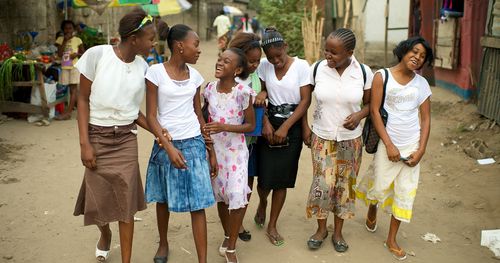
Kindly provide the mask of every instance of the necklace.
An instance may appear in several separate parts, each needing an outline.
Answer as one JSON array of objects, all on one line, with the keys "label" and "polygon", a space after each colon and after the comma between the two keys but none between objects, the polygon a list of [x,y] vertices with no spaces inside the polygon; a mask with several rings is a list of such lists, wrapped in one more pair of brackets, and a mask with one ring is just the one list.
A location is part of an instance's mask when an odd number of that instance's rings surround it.
[{"label": "necklace", "polygon": [[125,64],[126,69],[126,73],[130,74],[131,72],[130,66],[129,63],[126,63],[123,57],[120,49],[119,46],[117,46],[118,56],[121,61]]}]

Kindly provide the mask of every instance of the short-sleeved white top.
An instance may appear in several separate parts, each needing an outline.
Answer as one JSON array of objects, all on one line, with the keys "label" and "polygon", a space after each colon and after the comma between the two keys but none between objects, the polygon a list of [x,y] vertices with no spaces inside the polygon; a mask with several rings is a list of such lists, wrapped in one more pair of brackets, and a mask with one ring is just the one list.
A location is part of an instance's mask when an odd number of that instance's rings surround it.
[{"label": "short-sleeved white top", "polygon": [[286,73],[281,80],[277,79],[274,66],[265,58],[262,59],[257,70],[259,76],[265,83],[268,95],[269,102],[276,106],[284,104],[297,104],[301,101],[300,88],[311,83],[309,73],[310,69],[307,61],[294,56],[294,60]]},{"label": "short-sleeved white top", "polygon": [[[387,132],[391,140],[396,147],[402,147],[417,143],[420,141],[420,132],[419,109],[420,105],[432,94],[430,87],[426,79],[416,73],[415,76],[412,80],[405,85],[402,85],[395,80],[388,68],[389,76],[386,91],[386,96],[384,104],[384,108],[388,114],[388,119],[386,127]],[[380,70],[376,72],[381,72],[383,78],[385,79],[384,70]]]},{"label": "short-sleeved white top", "polygon": [[312,129],[315,134],[323,139],[339,141],[351,140],[360,137],[362,132],[361,124],[352,131],[343,127],[346,118],[351,114],[360,111],[363,100],[364,91],[370,89],[373,78],[373,74],[371,70],[368,66],[364,65],[366,76],[366,82],[364,82],[363,74],[360,63],[352,55],[351,62],[340,76],[335,68],[328,67],[326,60],[320,61],[317,70],[315,80],[313,74],[315,64],[312,65],[310,75],[311,83],[315,84],[313,95],[317,102],[313,117]]},{"label": "short-sleeved white top", "polygon": [[150,67],[146,74],[146,79],[158,87],[158,112],[157,119],[161,126],[167,130],[174,140],[180,140],[194,137],[201,134],[200,125],[194,110],[193,98],[204,80],[200,73],[195,69],[188,65],[189,73],[189,79],[179,81],[171,79],[166,71],[164,64],[155,64]]},{"label": "short-sleeved white top", "polygon": [[83,75],[92,82],[89,100],[90,118],[88,123],[100,126],[104,126],[127,125],[133,122],[138,118],[139,108],[144,96],[145,88],[145,81],[144,76],[147,69],[148,65],[142,57],[137,56],[133,62],[126,63],[119,59],[115,53],[111,45],[101,45],[90,48],[84,53],[75,66],[79,71]]}]

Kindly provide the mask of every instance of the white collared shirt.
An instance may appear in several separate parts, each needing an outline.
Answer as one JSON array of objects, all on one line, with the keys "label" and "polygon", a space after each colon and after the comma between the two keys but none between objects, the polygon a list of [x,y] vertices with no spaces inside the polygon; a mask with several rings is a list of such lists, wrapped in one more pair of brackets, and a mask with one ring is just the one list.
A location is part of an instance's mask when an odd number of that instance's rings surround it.
[{"label": "white collared shirt", "polygon": [[361,124],[352,131],[343,127],[346,118],[351,114],[360,111],[363,100],[364,90],[371,89],[371,85],[373,78],[373,74],[370,68],[365,65],[366,78],[366,82],[364,83],[361,65],[354,56],[351,56],[351,63],[340,76],[336,69],[328,67],[326,60],[322,60],[318,66],[315,79],[313,79],[313,71],[315,64],[312,65],[310,72],[311,83],[315,84],[313,95],[317,102],[313,117],[312,131],[319,137],[328,140],[342,141],[354,139],[361,136],[362,131]]}]

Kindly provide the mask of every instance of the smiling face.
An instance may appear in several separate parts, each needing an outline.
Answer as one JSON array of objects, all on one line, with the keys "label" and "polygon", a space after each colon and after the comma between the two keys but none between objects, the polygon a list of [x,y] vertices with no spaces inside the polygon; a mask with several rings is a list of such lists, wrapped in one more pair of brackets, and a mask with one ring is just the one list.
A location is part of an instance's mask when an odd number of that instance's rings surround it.
[{"label": "smiling face", "polygon": [[254,48],[247,51],[246,54],[245,54],[248,61],[248,69],[249,73],[254,73],[255,71],[258,67],[259,66],[262,54],[261,48],[259,46],[258,48]]},{"label": "smiling face", "polygon": [[287,60],[288,54],[287,56],[286,48],[287,50],[287,45],[285,44],[281,47],[276,47],[272,46],[265,50],[265,52],[267,59],[270,63],[274,65],[275,69],[281,69],[285,67]]},{"label": "smiling face", "polygon": [[241,73],[242,69],[242,68],[238,66],[240,62],[239,63],[239,59],[238,55],[230,50],[225,50],[219,57],[216,64],[215,65],[215,77],[220,79],[225,78],[229,78],[227,77],[233,78],[237,75]]},{"label": "smiling face", "polygon": [[180,41],[179,44],[179,50],[183,51],[181,55],[185,62],[191,64],[196,64],[197,61],[201,53],[199,46],[200,41],[198,36],[195,31],[190,30],[187,34],[184,40]]},{"label": "smiling face", "polygon": [[328,66],[331,68],[337,68],[345,66],[348,62],[350,57],[352,56],[353,52],[352,50],[346,50],[344,43],[340,39],[330,36],[326,40],[325,46],[324,55],[327,61]]},{"label": "smiling face", "polygon": [[408,69],[412,71],[421,69],[425,61],[426,57],[426,50],[425,48],[421,43],[417,44],[404,55],[401,61]]},{"label": "smiling face", "polygon": [[155,28],[152,24],[146,26],[141,30],[140,34],[134,35],[136,39],[132,40],[136,47],[137,53],[138,54],[147,57],[154,46],[155,44],[155,36],[156,36],[155,32]]}]

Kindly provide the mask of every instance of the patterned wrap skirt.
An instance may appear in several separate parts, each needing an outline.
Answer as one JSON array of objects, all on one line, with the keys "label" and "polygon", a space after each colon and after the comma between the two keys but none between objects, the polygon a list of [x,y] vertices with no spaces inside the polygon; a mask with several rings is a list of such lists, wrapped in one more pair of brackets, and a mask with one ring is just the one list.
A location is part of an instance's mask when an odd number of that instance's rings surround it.
[{"label": "patterned wrap skirt", "polygon": [[313,169],[313,178],[308,198],[306,209],[306,214],[309,219],[314,215],[318,219],[327,219],[329,212],[333,212],[337,216],[343,219],[348,219],[354,217],[355,191],[353,190],[360,167],[362,158],[362,141],[360,137],[350,140],[337,142],[337,141],[323,139],[313,134],[311,146]]},{"label": "patterned wrap skirt", "polygon": [[123,126],[117,126],[105,127],[89,124],[89,140],[95,152],[97,168],[93,170],[86,168],[84,173],[84,177],[74,211],[74,215],[84,215],[84,225],[95,225],[102,226],[108,223],[116,221],[127,222],[133,222],[133,217],[136,212],[146,209],[146,205],[144,198],[143,186],[141,180],[138,159],[138,150],[136,130],[136,123]]}]

